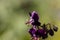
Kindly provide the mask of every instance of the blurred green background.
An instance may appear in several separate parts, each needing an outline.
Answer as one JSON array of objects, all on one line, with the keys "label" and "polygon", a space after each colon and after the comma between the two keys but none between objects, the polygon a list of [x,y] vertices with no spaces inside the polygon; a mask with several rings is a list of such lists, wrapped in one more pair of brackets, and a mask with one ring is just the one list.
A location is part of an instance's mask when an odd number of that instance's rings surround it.
[{"label": "blurred green background", "polygon": [[58,26],[59,29],[58,32],[57,31],[53,37],[50,36],[46,39],[49,40],[60,40],[60,0],[0,0],[0,40],[30,40],[30,36],[28,32],[28,30],[30,27],[31,26],[27,26],[25,23],[28,18],[29,20],[29,16],[28,13],[34,10],[37,11],[40,17],[40,21],[42,24],[45,23],[49,23],[49,22]]}]

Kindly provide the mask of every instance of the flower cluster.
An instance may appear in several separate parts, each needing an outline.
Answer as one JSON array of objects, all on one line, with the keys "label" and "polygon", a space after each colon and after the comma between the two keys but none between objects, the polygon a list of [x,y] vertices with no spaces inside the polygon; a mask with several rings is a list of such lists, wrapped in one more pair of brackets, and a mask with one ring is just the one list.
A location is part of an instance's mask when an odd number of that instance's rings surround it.
[{"label": "flower cluster", "polygon": [[[29,29],[29,34],[31,35],[32,39],[36,40],[40,40],[38,39],[42,37],[42,39],[44,39],[48,38],[48,33],[50,36],[54,36],[54,31],[57,32],[58,31],[58,27],[54,25],[53,25],[50,23],[41,25],[41,23],[39,21],[39,17],[36,11],[32,11],[34,12],[29,13],[30,17],[30,20],[26,23],[29,24],[29,22],[32,26],[33,27]],[[48,26],[46,25],[49,25],[49,29],[47,28]]]}]

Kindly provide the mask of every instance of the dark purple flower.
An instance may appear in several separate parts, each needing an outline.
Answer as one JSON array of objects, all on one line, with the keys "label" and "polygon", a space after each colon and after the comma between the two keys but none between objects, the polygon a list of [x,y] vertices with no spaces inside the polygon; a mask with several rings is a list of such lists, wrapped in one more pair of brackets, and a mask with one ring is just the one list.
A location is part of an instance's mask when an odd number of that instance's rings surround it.
[{"label": "dark purple flower", "polygon": [[36,21],[40,20],[39,19],[39,17],[36,11],[33,11],[32,14],[32,18]]},{"label": "dark purple flower", "polygon": [[34,36],[34,35],[36,31],[35,29],[31,28],[29,31],[30,35],[33,36]]},{"label": "dark purple flower", "polygon": [[38,37],[42,37],[43,39],[48,37],[47,32],[43,29],[38,29],[36,32],[36,36]]},{"label": "dark purple flower", "polygon": [[36,21],[40,20],[39,19],[39,17],[36,11],[32,11],[34,12],[29,12],[30,17]]},{"label": "dark purple flower", "polygon": [[52,36],[54,35],[54,32],[51,28],[49,31],[49,35]]},{"label": "dark purple flower", "polygon": [[[31,19],[32,19],[34,20],[30,23],[33,25],[37,26],[39,28],[38,26],[42,25],[41,24],[39,21],[39,17],[36,11],[34,11],[30,13],[29,11],[29,14]],[[33,21],[34,21],[34,22],[33,23]]]}]

